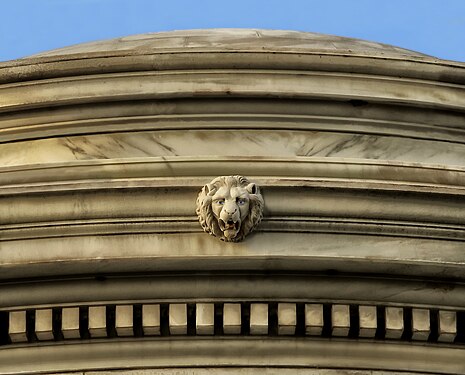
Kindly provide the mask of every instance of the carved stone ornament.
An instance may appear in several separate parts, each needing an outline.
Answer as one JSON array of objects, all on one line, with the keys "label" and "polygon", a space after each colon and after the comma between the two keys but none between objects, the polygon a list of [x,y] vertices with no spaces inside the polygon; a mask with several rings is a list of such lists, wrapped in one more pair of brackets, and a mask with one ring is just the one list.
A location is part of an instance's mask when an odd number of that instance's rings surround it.
[{"label": "carved stone ornament", "polygon": [[249,233],[255,229],[262,219],[264,203],[263,198],[256,184],[249,182],[247,178],[240,176],[222,176],[216,178],[203,187],[197,198],[197,207],[196,211],[201,225],[204,231],[227,242],[238,242],[243,240]]}]

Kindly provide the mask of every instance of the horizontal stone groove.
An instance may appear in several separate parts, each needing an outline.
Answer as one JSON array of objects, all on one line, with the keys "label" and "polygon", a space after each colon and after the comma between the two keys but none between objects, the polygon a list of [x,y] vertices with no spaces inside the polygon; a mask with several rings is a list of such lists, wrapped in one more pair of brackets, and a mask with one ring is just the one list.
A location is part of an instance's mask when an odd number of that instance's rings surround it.
[{"label": "horizontal stone groove", "polygon": [[[395,232],[403,226],[407,235],[424,232],[425,237],[430,227],[432,235],[454,237],[454,229],[460,229],[464,224],[465,188],[425,187],[404,184],[331,180],[288,178],[265,178],[252,176],[251,180],[259,184],[265,197],[265,218],[300,218],[300,223],[285,221],[283,228],[297,230],[309,228],[310,222],[323,218],[329,223],[333,219],[339,220],[335,227],[343,228],[338,222],[355,220],[364,223],[394,224],[386,229],[387,234]],[[186,217],[192,218],[195,214],[195,201],[201,186],[209,181],[211,178],[150,179],[126,179],[122,181],[82,181],[82,191],[75,184],[65,185],[67,190],[53,190],[54,186],[45,185],[37,192],[30,187],[5,189],[1,195],[2,209],[0,213],[1,229],[7,231],[6,236],[14,235],[13,231],[23,228],[49,227],[54,232],[62,222],[65,233],[71,227],[67,224],[85,225],[95,223],[95,232],[104,227],[100,224],[125,221],[131,225],[146,218],[145,228],[156,228],[159,224],[167,228],[177,228],[166,220],[184,222]],[[45,201],[49,207],[46,211],[41,208]],[[354,222],[353,230],[363,229]],[[377,229],[366,225],[368,231]],[[378,233],[384,234],[381,226]],[[398,223],[401,227],[395,228]],[[351,230],[346,224],[346,229]]]},{"label": "horizontal stone groove", "polygon": [[[425,183],[412,183],[404,182],[354,179],[318,178],[304,177],[297,180],[296,175],[289,178],[283,178],[283,182],[280,186],[285,188],[285,182],[289,182],[288,186],[315,188],[325,188],[352,191],[371,191],[400,192],[423,193],[445,195],[455,195],[459,197],[465,195],[465,188],[459,186]],[[124,190],[154,188],[160,187],[165,188],[183,188],[180,186],[175,186],[161,182],[165,178],[149,177],[147,178],[130,178],[116,179],[117,181],[93,179],[87,180],[52,182],[48,183],[44,182],[38,183],[7,185],[0,186],[0,196],[32,195],[44,193],[58,193],[79,192],[106,190]],[[234,173],[234,167],[230,167],[225,171],[218,168],[213,168],[211,176],[218,175],[226,175],[229,173]],[[254,182],[260,182],[267,179],[260,176],[253,175]],[[198,187],[202,186],[196,175],[193,179],[198,179],[199,183]],[[207,181],[203,177],[202,182]],[[275,187],[280,185],[269,185]]]},{"label": "horizontal stone groove", "polygon": [[158,336],[162,337],[171,336],[282,336],[385,340],[397,340],[414,342],[443,343],[465,345],[465,311],[442,310],[404,306],[389,306],[339,303],[336,301],[329,303],[231,301],[225,302],[186,302],[180,301],[175,303],[133,303],[121,305],[85,305],[9,311],[0,311],[0,344],[4,345],[41,342],[104,338]]},{"label": "horizontal stone groove", "polygon": [[[3,374],[18,374],[18,365],[22,374],[60,374],[72,371],[85,371],[84,375],[101,375],[100,369],[105,375],[112,369],[116,373],[122,373],[121,369],[136,369],[130,373],[142,375],[140,369],[161,369],[155,374],[191,374],[190,369],[196,374],[198,369],[205,369],[201,374],[223,374],[222,368],[226,367],[236,375],[239,367],[266,374],[283,373],[283,367],[292,369],[287,374],[315,374],[334,375],[340,373],[366,375],[386,375],[386,371],[373,371],[373,369],[389,370],[389,374],[465,374],[465,366],[462,360],[465,351],[462,345],[413,345],[403,341],[347,340],[310,339],[281,336],[271,338],[260,336],[223,336],[222,340],[206,337],[179,336],[175,339],[161,338],[137,340],[131,339],[110,340],[106,339],[87,341],[86,345],[82,345],[78,342],[70,342],[65,345],[54,343],[42,345],[21,345],[0,347],[0,369]],[[341,369],[328,373],[322,369]]]},{"label": "horizontal stone groove", "polygon": [[[23,270],[20,265],[2,265],[0,289],[0,310],[21,310],[92,304],[130,304],[134,301],[160,301],[168,303],[175,301],[215,301],[220,298],[220,302],[253,300],[290,302],[325,301],[337,301],[348,304],[407,306],[445,310],[465,310],[463,274],[463,246],[458,244],[459,261],[436,262],[406,259],[405,252],[412,247],[408,244],[391,259],[377,259],[376,254],[354,256],[353,252],[336,257],[325,254],[292,255],[287,253],[283,256],[268,253],[264,255],[246,256],[237,253],[240,249],[231,248],[215,256],[185,256],[181,254],[177,256],[130,257],[118,256],[113,260],[105,255],[86,259],[78,259],[41,262],[25,260]],[[428,253],[430,249],[446,250],[447,243],[437,243],[423,250]],[[308,242],[315,240],[304,238]],[[348,239],[341,239],[346,244]]]},{"label": "horizontal stone groove", "polygon": [[[459,125],[455,126],[402,121],[393,119],[389,120],[382,120],[367,118],[329,116],[317,115],[262,114],[232,113],[153,115],[140,115],[97,118],[95,114],[89,114],[90,118],[60,120],[53,120],[53,113],[40,121],[33,122],[28,118],[28,114],[34,118],[35,113],[31,111],[30,113],[23,113],[23,118],[16,118],[9,120],[6,116],[0,117],[0,143],[5,143],[17,141],[67,136],[128,132],[170,130],[229,129],[290,130],[339,132],[375,135],[391,135],[397,137],[458,143],[465,143],[463,139],[465,130]],[[450,121],[454,121],[455,117],[451,115]],[[396,106],[391,110],[397,110]]]},{"label": "horizontal stone groove", "polygon": [[320,99],[335,98],[339,100],[366,100],[372,102],[390,103],[437,108],[465,110],[464,90],[461,85],[411,79],[400,79],[393,77],[338,73],[290,71],[230,70],[226,70],[119,73],[51,79],[21,83],[13,83],[0,86],[1,97],[0,112],[4,112],[43,107],[98,102],[149,99],[188,98],[195,96],[216,97],[226,96],[247,97]]},{"label": "horizontal stone groove", "polygon": [[[110,160],[98,160],[2,167],[0,169],[0,180],[4,194],[11,193],[16,189],[28,189],[32,190],[42,187],[44,183],[48,185],[56,183],[73,188],[81,181],[86,184],[90,182],[101,183],[111,186],[109,179],[118,179],[116,186],[124,187],[125,179],[133,183],[129,186],[137,186],[138,181],[145,182],[144,186],[151,181],[152,185],[175,186],[186,186],[186,181],[177,182],[183,178],[198,178],[198,185],[213,175],[229,173],[231,169],[256,178],[264,185],[281,185],[285,183],[310,181],[319,182],[331,182],[342,185],[352,182],[355,186],[361,184],[368,189],[371,182],[375,186],[392,185],[393,190],[397,184],[399,189],[444,188],[456,189],[465,188],[465,168],[458,166],[446,166],[389,161],[347,160],[335,158],[294,157],[288,158],[247,157],[157,157]],[[195,185],[191,179],[189,185]]]},{"label": "horizontal stone groove", "polygon": [[[4,225],[0,225],[0,241],[8,241],[22,239],[32,239],[92,235],[115,234],[152,233],[191,233],[202,232],[196,217],[168,217],[164,218],[154,217],[133,217],[121,219],[110,219],[104,220],[100,219],[57,221]],[[465,241],[465,225],[446,225],[426,223],[416,223],[397,221],[367,220],[324,217],[316,218],[288,217],[284,216],[280,217],[272,216],[263,219],[257,231],[262,232],[302,232],[368,234],[374,234],[384,236],[392,236],[458,240]]]}]

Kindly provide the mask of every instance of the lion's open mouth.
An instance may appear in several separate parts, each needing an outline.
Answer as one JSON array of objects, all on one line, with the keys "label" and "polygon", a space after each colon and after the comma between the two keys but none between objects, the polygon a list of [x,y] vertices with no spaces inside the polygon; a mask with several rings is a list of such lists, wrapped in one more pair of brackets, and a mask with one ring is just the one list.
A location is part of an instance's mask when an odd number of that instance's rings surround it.
[{"label": "lion's open mouth", "polygon": [[237,232],[239,230],[240,222],[238,221],[229,220],[226,222],[225,222],[221,219],[219,219],[219,224],[220,228],[223,232],[228,231],[233,231]]}]

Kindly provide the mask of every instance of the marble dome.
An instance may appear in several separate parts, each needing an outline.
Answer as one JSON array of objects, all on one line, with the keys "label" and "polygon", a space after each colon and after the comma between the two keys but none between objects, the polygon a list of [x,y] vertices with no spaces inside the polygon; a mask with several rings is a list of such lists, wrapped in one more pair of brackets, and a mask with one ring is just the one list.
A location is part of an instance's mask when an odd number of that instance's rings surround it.
[{"label": "marble dome", "polygon": [[152,33],[142,34],[81,44],[53,50],[34,55],[33,57],[47,57],[79,54],[85,56],[92,56],[103,55],[110,56],[159,52],[217,51],[274,52],[355,55],[365,55],[404,59],[409,57],[424,58],[432,58],[424,54],[390,45],[357,39],[324,34],[283,30],[241,29],[206,29],[204,30],[186,30]]},{"label": "marble dome", "polygon": [[[0,374],[107,374],[117,372],[125,375],[250,373],[387,375],[399,372],[465,374],[465,64],[436,58],[392,46],[323,34],[266,30],[220,29],[178,31],[131,36],[63,48],[0,64]],[[199,192],[209,193],[212,181],[243,181],[245,190],[259,202],[252,233],[228,242],[219,241],[214,220],[201,228],[202,218],[211,218],[207,199],[200,201]],[[225,218],[231,240],[238,229]]]}]

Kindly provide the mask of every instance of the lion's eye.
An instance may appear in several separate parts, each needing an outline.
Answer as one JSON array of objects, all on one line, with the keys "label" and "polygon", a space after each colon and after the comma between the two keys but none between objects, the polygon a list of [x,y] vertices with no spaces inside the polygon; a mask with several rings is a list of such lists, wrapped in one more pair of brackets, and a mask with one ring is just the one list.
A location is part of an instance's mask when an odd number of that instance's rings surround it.
[{"label": "lion's eye", "polygon": [[218,200],[215,202],[219,205],[224,205],[225,201],[223,200]]},{"label": "lion's eye", "polygon": [[246,203],[246,199],[242,198],[237,198],[237,203],[240,205],[244,205]]}]

